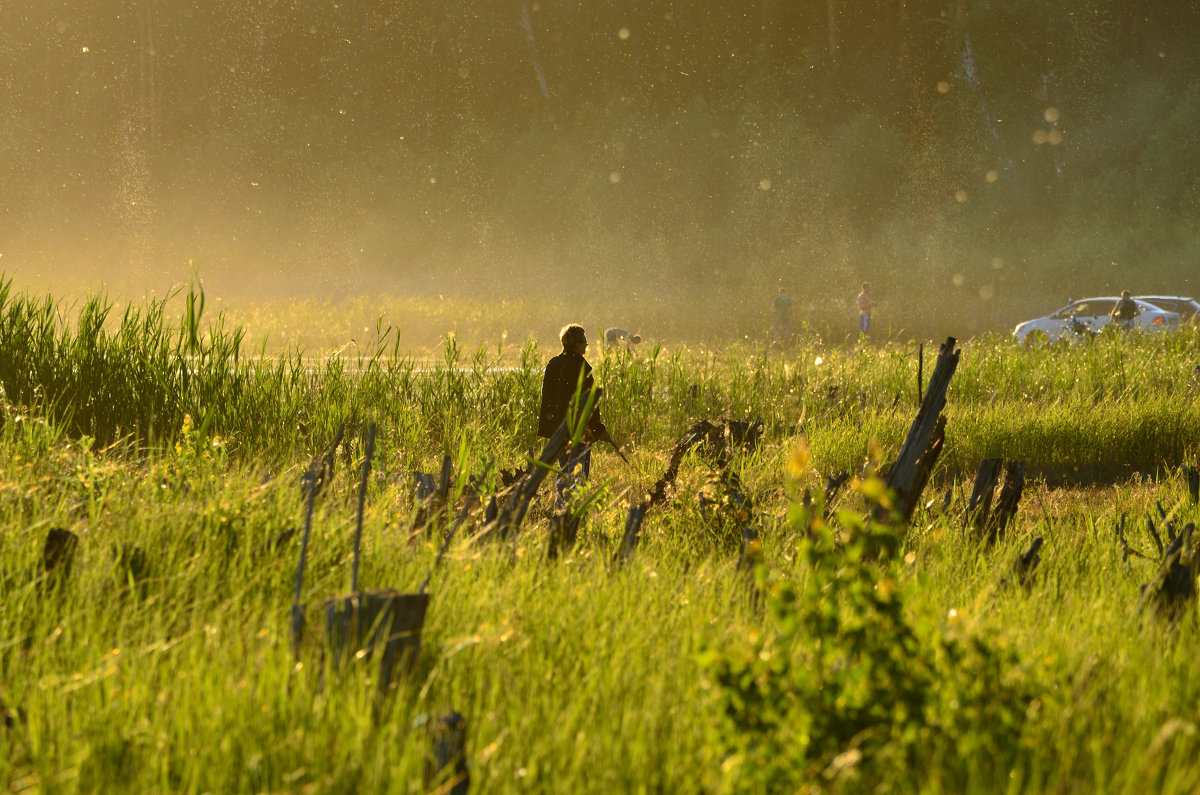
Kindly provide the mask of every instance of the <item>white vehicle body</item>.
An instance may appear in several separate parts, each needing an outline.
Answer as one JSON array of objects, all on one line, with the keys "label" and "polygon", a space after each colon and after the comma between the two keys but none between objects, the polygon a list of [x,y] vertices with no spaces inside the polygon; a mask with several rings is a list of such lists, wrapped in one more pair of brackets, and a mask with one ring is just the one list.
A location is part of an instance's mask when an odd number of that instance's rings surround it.
[{"label": "white vehicle body", "polygon": [[[1120,299],[1119,297],[1101,297],[1077,300],[1049,315],[1019,323],[1012,334],[1020,342],[1037,338],[1052,342],[1068,337],[1081,337],[1099,332],[1110,323],[1110,312]],[[1139,310],[1137,317],[1129,323],[1131,328],[1146,331],[1172,330],[1178,328],[1181,315],[1160,308],[1144,300],[1133,299]]]},{"label": "white vehicle body", "polygon": [[1144,295],[1134,297],[1138,300],[1145,301],[1165,310],[1179,313],[1181,317],[1181,323],[1187,324],[1196,320],[1200,314],[1200,302],[1189,296]]}]

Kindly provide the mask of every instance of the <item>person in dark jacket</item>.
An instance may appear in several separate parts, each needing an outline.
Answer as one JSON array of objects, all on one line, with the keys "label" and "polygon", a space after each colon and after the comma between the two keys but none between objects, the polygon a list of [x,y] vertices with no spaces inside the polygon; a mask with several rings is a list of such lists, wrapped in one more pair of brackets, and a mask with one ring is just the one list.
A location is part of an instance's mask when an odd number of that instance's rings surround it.
[{"label": "person in dark jacket", "polygon": [[544,372],[542,395],[538,421],[538,436],[548,438],[553,435],[571,411],[576,418],[585,420],[585,428],[578,445],[565,447],[559,458],[560,475],[557,480],[558,507],[565,505],[569,492],[578,485],[586,481],[590,473],[590,450],[593,442],[611,439],[601,417],[598,405],[594,404],[591,413],[585,419],[580,415],[595,387],[590,366],[584,357],[588,344],[585,330],[579,324],[569,324],[560,331],[563,352],[549,360]]},{"label": "person in dark jacket", "polygon": [[1133,327],[1134,322],[1140,313],[1140,309],[1137,304],[1132,298],[1130,290],[1123,290],[1120,299],[1114,305],[1110,313],[1110,321],[1119,324],[1122,329],[1127,330]]}]

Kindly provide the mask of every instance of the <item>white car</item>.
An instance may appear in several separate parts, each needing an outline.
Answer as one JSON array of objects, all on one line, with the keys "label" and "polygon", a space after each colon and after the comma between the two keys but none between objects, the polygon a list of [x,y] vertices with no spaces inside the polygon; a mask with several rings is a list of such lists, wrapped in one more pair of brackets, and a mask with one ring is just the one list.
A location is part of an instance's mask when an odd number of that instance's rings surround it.
[{"label": "white car", "polygon": [[[1120,297],[1101,297],[1077,300],[1047,316],[1026,321],[1016,326],[1013,333],[1018,342],[1041,340],[1052,342],[1065,338],[1081,338],[1100,332],[1110,321],[1109,315]],[[1132,328],[1144,331],[1171,330],[1178,328],[1181,319],[1178,313],[1162,309],[1146,301],[1134,298],[1134,302],[1138,307],[1138,315],[1132,322]]]},{"label": "white car", "polygon": [[1165,310],[1179,313],[1183,324],[1194,322],[1200,314],[1200,303],[1193,298],[1186,296],[1145,295],[1136,297],[1137,300],[1145,301]]}]

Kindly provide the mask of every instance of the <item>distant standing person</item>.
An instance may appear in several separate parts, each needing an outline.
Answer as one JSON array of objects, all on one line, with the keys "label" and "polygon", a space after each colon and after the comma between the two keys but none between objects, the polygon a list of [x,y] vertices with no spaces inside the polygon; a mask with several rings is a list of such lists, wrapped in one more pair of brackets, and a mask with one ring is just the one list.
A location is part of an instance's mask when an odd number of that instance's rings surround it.
[{"label": "distant standing person", "polygon": [[604,333],[605,345],[607,350],[614,353],[624,341],[627,351],[632,355],[635,351],[634,346],[639,345],[642,339],[640,335],[632,333],[625,329],[616,327],[608,328]]},{"label": "distant standing person", "polygon": [[774,322],[774,340],[781,343],[787,343],[791,337],[791,322],[792,300],[785,288],[780,287],[778,293],[773,300]]},{"label": "distant standing person", "polygon": [[873,308],[877,306],[877,302],[874,301],[870,295],[870,284],[864,281],[861,285],[861,290],[856,299],[856,303],[859,315],[859,328],[861,333],[865,335],[869,332]]},{"label": "distant standing person", "polygon": [[1120,299],[1114,306],[1110,313],[1110,322],[1118,323],[1124,331],[1132,328],[1134,322],[1140,313],[1140,309],[1137,304],[1132,298],[1130,290],[1123,290]]},{"label": "distant standing person", "polygon": [[[550,360],[545,369],[538,423],[538,436],[548,438],[553,436],[570,412],[579,412],[586,404],[594,385],[590,366],[584,357],[588,344],[585,329],[577,324],[568,324],[559,332],[563,351]],[[597,403],[585,419],[585,430],[578,445],[564,447],[558,461],[560,471],[556,484],[557,494],[556,505],[560,508],[564,506],[571,491],[587,480],[590,473],[590,456],[591,444],[596,441],[612,441],[602,420]]]}]

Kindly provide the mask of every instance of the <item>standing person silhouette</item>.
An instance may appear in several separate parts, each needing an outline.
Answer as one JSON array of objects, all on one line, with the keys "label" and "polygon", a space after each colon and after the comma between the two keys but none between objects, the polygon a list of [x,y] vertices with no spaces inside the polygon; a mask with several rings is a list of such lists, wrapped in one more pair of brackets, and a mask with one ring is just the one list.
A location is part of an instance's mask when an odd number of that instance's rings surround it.
[{"label": "standing person silhouette", "polygon": [[537,432],[540,437],[551,438],[570,413],[573,422],[585,422],[585,429],[577,445],[564,447],[558,461],[560,471],[556,483],[556,508],[564,507],[572,491],[587,480],[590,473],[591,444],[597,441],[613,441],[602,421],[597,400],[588,416],[581,416],[594,387],[590,366],[584,357],[588,344],[585,329],[577,324],[569,324],[560,330],[560,341],[564,350],[549,361],[545,369]]},{"label": "standing person silhouette", "polygon": [[868,334],[869,332],[873,309],[877,304],[870,295],[870,284],[864,281],[861,285],[861,290],[856,299],[856,304],[859,314],[859,325],[860,333],[864,335]]},{"label": "standing person silhouette", "polygon": [[784,287],[780,287],[778,293],[773,300],[774,322],[774,340],[779,343],[785,345],[791,340],[791,321],[792,299]]},{"label": "standing person silhouette", "polygon": [[1132,298],[1130,290],[1123,290],[1119,301],[1113,307],[1110,313],[1110,322],[1119,324],[1122,329],[1127,331],[1133,327],[1135,320],[1141,311],[1137,304]]}]

